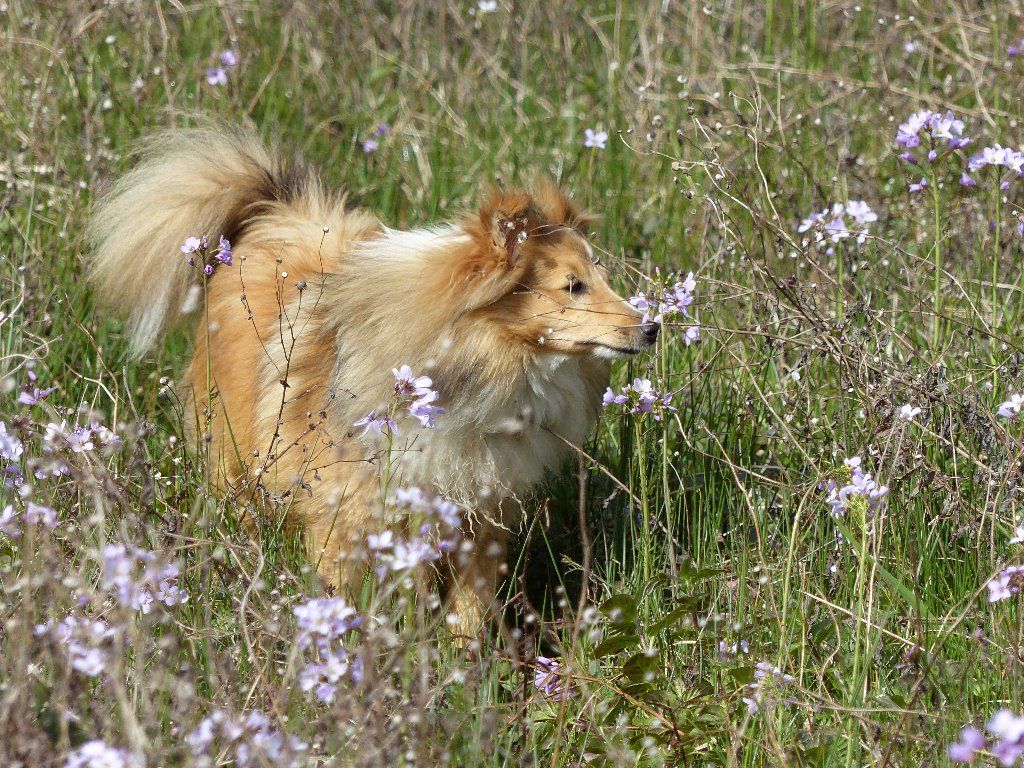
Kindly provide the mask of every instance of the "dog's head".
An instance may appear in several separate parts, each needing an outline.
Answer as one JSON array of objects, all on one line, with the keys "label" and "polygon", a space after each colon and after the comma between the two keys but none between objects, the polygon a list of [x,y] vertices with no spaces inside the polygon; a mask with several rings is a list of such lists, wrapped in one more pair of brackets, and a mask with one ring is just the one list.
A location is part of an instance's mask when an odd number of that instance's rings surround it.
[{"label": "dog's head", "polygon": [[656,323],[643,323],[641,315],[609,286],[607,270],[599,261],[584,231],[589,218],[553,184],[544,181],[529,193],[492,192],[481,207],[476,218],[463,223],[473,242],[472,254],[463,262],[465,278],[476,286],[472,316],[493,325],[508,336],[534,348],[536,352],[614,358],[634,354],[654,344],[660,328]]}]

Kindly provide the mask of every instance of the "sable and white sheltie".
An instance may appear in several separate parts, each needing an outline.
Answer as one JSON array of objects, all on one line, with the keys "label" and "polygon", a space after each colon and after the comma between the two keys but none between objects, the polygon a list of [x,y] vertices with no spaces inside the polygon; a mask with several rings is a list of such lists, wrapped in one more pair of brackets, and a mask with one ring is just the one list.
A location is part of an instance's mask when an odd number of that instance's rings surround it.
[{"label": "sable and white sheltie", "polygon": [[[504,564],[507,527],[521,515],[528,493],[584,439],[598,412],[612,361],[652,346],[659,331],[614,292],[585,235],[586,215],[550,181],[527,191],[491,191],[476,212],[450,224],[409,231],[392,230],[367,211],[346,207],[344,194],[325,191],[314,172],[289,170],[250,130],[207,127],[160,132],[142,146],[137,165],[97,204],[89,226],[89,274],[105,304],[125,316],[134,354],[143,355],[167,327],[200,305],[192,363],[180,387],[211,476],[222,490],[305,528],[319,574],[338,589],[357,588],[362,573],[348,556],[380,522],[382,487],[418,486],[464,505],[467,539],[448,588],[463,631],[475,632],[491,606]],[[420,429],[415,420],[397,418],[397,430],[365,431],[353,425],[371,413],[393,413],[396,368],[404,365],[431,379],[445,413],[432,429]],[[218,264],[208,276],[181,251],[187,238],[205,236],[212,246],[222,235],[234,246],[230,264]]]}]

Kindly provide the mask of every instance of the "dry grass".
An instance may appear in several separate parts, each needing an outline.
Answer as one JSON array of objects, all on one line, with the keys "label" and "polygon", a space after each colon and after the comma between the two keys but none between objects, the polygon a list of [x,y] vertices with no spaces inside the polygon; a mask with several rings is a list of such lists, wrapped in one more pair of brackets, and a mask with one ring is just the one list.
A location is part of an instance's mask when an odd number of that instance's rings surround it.
[{"label": "dry grass", "polygon": [[[0,756],[3,765],[64,765],[69,750],[92,738],[145,755],[146,765],[245,764],[229,744],[193,751],[185,738],[214,710],[266,712],[274,726],[309,745],[299,757],[314,764],[939,765],[960,727],[1022,704],[1020,599],[987,604],[985,584],[1002,566],[1019,561],[1021,429],[994,412],[1022,383],[1020,185],[961,190],[962,157],[910,168],[896,159],[895,128],[916,108],[954,109],[979,147],[1019,144],[1023,61],[1005,53],[1024,34],[1019,1],[980,11],[971,3],[759,3],[506,3],[490,14],[456,4],[293,3],[44,4],[7,0],[0,42],[0,179],[0,420],[27,446],[18,466],[48,462],[42,433],[46,423],[103,421],[123,435],[122,447],[79,453],[61,447],[70,475],[32,482],[34,501],[55,507],[61,524],[0,539]],[[695,272],[702,344],[687,348],[670,328],[653,357],[616,372],[619,384],[642,374],[674,392],[678,414],[662,422],[608,414],[586,450],[581,484],[569,466],[532,503],[505,592],[522,637],[463,650],[449,642],[429,598],[399,580],[358,607],[376,619],[344,641],[365,661],[367,673],[326,707],[300,688],[294,607],[320,592],[299,544],[278,531],[254,539],[238,526],[239,506],[208,491],[181,434],[181,412],[169,393],[187,354],[185,333],[141,364],[130,363],[119,326],[93,313],[78,255],[90,198],[128,165],[132,141],[193,111],[255,122],[263,134],[300,153],[395,227],[432,222],[472,205],[485,181],[553,174],[602,217],[596,234],[623,290],[641,286],[654,267]],[[189,602],[143,614],[121,606],[103,582],[100,549],[108,541],[143,547],[180,566]],[[856,454],[891,488],[888,505],[863,527],[855,515],[833,519],[819,485]],[[844,239],[831,254],[795,231],[800,219],[835,202],[864,199],[880,214],[863,246]],[[104,618],[117,633],[104,641],[105,671],[92,678],[70,667],[66,642],[32,628],[72,613]],[[752,715],[743,701],[761,659],[795,678]],[[563,701],[533,687],[536,653],[561,659],[575,693]],[[211,52],[231,47],[241,55],[225,87],[205,84]],[[16,403],[31,371],[56,391],[35,407]],[[393,127],[376,152],[364,154],[361,143],[382,121]],[[610,131],[607,150],[582,148],[585,127]],[[25,507],[16,490],[3,487],[0,506]],[[897,418],[904,402],[924,409],[913,423]],[[930,187],[915,197],[906,188],[925,174]]]}]

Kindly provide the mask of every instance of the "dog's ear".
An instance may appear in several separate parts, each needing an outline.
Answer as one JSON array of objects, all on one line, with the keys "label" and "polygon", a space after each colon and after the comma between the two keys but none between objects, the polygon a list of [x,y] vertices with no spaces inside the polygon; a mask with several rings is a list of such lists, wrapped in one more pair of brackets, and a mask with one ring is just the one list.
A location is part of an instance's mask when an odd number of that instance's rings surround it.
[{"label": "dog's ear", "polygon": [[571,197],[554,181],[550,177],[542,176],[531,187],[533,200],[548,221],[579,230],[582,234],[587,235],[588,228],[596,221],[598,217],[583,210],[579,203]]},{"label": "dog's ear", "polygon": [[492,189],[481,206],[479,213],[479,221],[483,243],[492,253],[498,267],[510,268],[514,266],[522,255],[525,245],[537,223],[537,218],[530,197],[521,193],[507,193]]},{"label": "dog's ear", "polygon": [[513,267],[521,254],[522,248],[528,237],[529,221],[526,214],[516,215],[500,215],[492,220],[491,231],[492,243],[496,249],[504,254],[506,267]]}]

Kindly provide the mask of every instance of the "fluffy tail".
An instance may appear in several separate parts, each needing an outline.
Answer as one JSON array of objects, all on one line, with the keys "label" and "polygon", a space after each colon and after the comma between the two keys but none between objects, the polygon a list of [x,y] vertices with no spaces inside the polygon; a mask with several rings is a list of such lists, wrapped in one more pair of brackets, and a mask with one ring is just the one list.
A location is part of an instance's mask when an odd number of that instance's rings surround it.
[{"label": "fluffy tail", "polygon": [[138,357],[151,348],[171,322],[179,316],[191,286],[197,283],[197,270],[189,265],[180,248],[187,237],[205,235],[215,244],[219,235],[230,237],[269,201],[282,198],[281,164],[249,129],[202,128],[168,130],[154,135],[141,146],[137,167],[121,178],[95,208],[86,234],[91,245],[87,257],[89,275],[104,302],[126,317],[132,353]]}]

